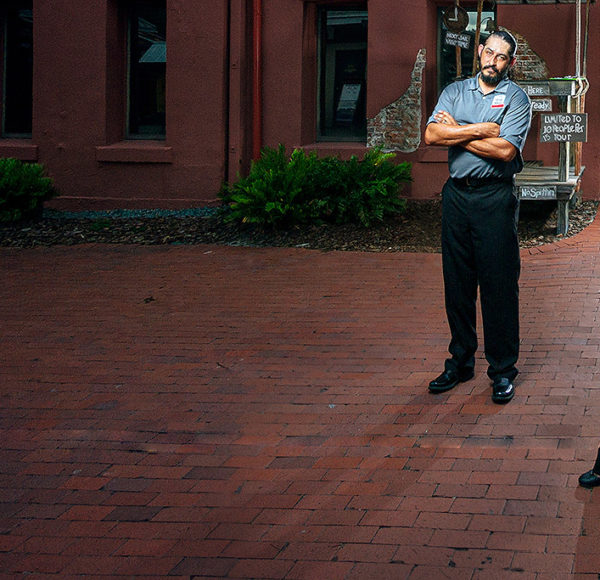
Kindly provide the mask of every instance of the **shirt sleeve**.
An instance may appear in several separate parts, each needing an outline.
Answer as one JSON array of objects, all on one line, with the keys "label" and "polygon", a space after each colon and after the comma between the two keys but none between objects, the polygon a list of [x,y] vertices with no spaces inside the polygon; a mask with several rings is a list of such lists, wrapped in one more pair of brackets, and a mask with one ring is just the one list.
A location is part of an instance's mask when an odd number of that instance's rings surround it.
[{"label": "shirt sleeve", "polygon": [[434,117],[438,111],[445,111],[449,113],[454,116],[453,109],[454,109],[455,93],[455,84],[451,84],[445,88],[442,92],[436,105],[432,113],[427,121],[427,125],[431,123],[435,123],[437,122]]},{"label": "shirt sleeve", "polygon": [[513,145],[520,151],[522,151],[531,123],[532,114],[530,98],[523,91],[519,89],[512,98],[509,108],[501,123],[499,137],[505,139]]}]

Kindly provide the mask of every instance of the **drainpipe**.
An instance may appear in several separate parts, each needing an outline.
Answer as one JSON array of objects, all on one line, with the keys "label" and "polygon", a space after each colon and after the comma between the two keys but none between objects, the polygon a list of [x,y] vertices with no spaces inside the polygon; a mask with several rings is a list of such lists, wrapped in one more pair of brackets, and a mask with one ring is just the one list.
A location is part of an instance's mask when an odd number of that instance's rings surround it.
[{"label": "drainpipe", "polygon": [[576,64],[576,77],[579,79],[581,76],[581,12],[581,0],[577,0],[576,11]]},{"label": "drainpipe", "polygon": [[225,70],[226,71],[224,86],[224,165],[223,170],[225,183],[229,180],[231,131],[230,121],[231,117],[231,57],[232,27],[231,23],[232,13],[231,0],[228,0],[226,4],[226,33],[225,56]]},{"label": "drainpipe", "polygon": [[262,145],[262,40],[262,0],[253,0],[253,60],[252,119],[252,151],[254,160],[259,159]]}]

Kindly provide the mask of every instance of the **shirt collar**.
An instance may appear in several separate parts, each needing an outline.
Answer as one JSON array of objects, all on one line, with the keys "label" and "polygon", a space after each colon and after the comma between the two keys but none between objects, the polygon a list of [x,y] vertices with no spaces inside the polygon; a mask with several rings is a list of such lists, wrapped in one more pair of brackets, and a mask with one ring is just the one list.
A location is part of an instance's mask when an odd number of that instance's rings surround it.
[{"label": "shirt collar", "polygon": [[[509,83],[509,79],[505,77],[505,78],[501,80],[499,84],[496,86],[492,92],[506,93],[508,88]],[[480,90],[480,88],[478,80],[481,73],[478,73],[477,75],[468,79],[468,88],[473,91]]]}]

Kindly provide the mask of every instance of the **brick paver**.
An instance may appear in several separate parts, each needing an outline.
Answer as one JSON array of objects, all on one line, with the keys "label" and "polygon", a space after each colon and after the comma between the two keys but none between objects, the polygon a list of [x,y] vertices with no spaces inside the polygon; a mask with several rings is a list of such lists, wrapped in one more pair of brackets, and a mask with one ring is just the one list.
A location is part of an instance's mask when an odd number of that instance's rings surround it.
[{"label": "brick paver", "polygon": [[476,378],[443,395],[429,395],[426,384],[443,367],[448,337],[443,305],[440,255],[432,254],[368,253],[205,246],[82,246],[0,251],[0,351],[0,578],[31,577],[147,578],[174,577],[357,579],[390,578],[596,578],[600,570],[600,492],[578,488],[577,476],[591,466],[600,437],[600,224],[598,220],[577,237],[522,253],[522,353],[516,398],[505,407],[492,404],[483,356],[479,352]]}]

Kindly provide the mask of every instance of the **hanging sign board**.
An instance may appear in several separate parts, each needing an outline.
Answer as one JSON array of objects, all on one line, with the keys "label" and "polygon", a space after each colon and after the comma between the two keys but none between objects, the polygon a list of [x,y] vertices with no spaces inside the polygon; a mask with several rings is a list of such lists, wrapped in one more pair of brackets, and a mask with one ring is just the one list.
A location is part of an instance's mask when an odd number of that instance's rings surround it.
[{"label": "hanging sign board", "polygon": [[467,50],[470,46],[471,37],[469,34],[450,32],[452,31],[447,31],[445,37],[445,45],[456,46]]},{"label": "hanging sign board", "polygon": [[460,33],[465,31],[469,23],[469,17],[467,11],[457,5],[446,8],[443,13],[443,19],[444,23],[449,30],[456,33]]},{"label": "hanging sign board", "polygon": [[540,142],[587,142],[587,113],[550,113],[548,114],[541,114],[540,137]]},{"label": "hanging sign board", "polygon": [[520,186],[520,199],[525,200],[553,200],[557,199],[557,186]]},{"label": "hanging sign board", "polygon": [[528,96],[533,97],[537,97],[546,96],[550,95],[550,87],[548,82],[537,82],[535,83],[519,83],[519,86],[525,91]]},{"label": "hanging sign board", "polygon": [[525,91],[527,95],[531,97],[552,96],[575,96],[577,84],[573,78],[568,77],[564,78],[555,78],[543,81],[518,81],[519,86]]},{"label": "hanging sign board", "polygon": [[576,84],[573,78],[567,77],[562,78],[550,78],[549,83],[550,94],[558,96],[575,96]]},{"label": "hanging sign board", "polygon": [[532,108],[532,112],[548,112],[552,111],[552,100],[549,98],[531,98]]}]

